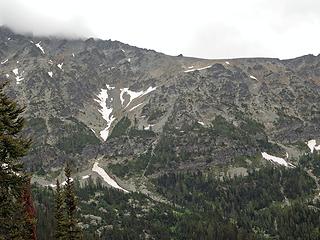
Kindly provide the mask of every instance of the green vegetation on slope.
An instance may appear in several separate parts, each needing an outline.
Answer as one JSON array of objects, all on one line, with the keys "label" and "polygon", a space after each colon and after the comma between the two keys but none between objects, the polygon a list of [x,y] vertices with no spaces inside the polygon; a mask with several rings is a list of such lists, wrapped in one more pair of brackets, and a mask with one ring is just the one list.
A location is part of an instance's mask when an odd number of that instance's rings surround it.
[{"label": "green vegetation on slope", "polygon": [[[320,235],[319,222],[320,201],[314,201],[316,186],[314,181],[306,172],[303,166],[290,169],[282,167],[276,167],[271,165],[256,171],[250,171],[248,176],[230,178],[226,177],[222,179],[210,172],[168,173],[152,180],[155,188],[159,195],[167,199],[169,203],[160,203],[141,193],[133,193],[125,194],[120,191],[103,187],[98,180],[95,185],[91,177],[83,188],[79,188],[79,184],[75,182],[79,199],[80,217],[86,239],[97,239],[100,233],[100,239],[217,239],[277,239],[281,240],[292,239],[319,239]],[[44,210],[50,209],[52,199],[48,195],[48,190],[34,188],[40,211],[38,224],[42,225],[52,210],[47,211],[44,216]],[[48,228],[48,233],[44,232],[40,233],[43,238],[51,234]],[[310,160],[317,157],[316,155],[310,155]]]},{"label": "green vegetation on slope", "polygon": [[68,118],[67,121],[63,121],[58,118],[51,117],[48,122],[53,131],[59,132],[60,137],[57,139],[56,144],[57,148],[64,152],[68,154],[73,153],[81,153],[84,147],[90,145],[96,145],[100,143],[99,139],[95,135],[88,127],[74,118]]},{"label": "green vegetation on slope", "polygon": [[131,122],[129,118],[127,117],[123,117],[114,127],[109,137],[110,138],[118,137],[126,134],[128,130],[131,125]]}]

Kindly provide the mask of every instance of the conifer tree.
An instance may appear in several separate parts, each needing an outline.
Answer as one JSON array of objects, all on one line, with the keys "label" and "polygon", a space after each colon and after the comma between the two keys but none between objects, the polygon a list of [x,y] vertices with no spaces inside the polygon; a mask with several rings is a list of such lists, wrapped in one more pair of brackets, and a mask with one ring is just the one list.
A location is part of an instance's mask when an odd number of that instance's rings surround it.
[{"label": "conifer tree", "polygon": [[5,95],[4,90],[5,84],[0,85],[0,239],[33,239],[32,232],[29,231],[30,227],[29,223],[33,223],[33,220],[27,219],[27,215],[25,211],[23,199],[23,192],[28,181],[28,179],[23,171],[23,166],[20,159],[26,154],[30,144],[30,140],[22,137],[21,134],[24,124],[24,120],[21,115],[25,109],[18,106],[15,102],[11,100]]},{"label": "conifer tree", "polygon": [[26,229],[27,233],[31,240],[35,240],[37,239],[36,232],[36,213],[32,198],[31,191],[31,177],[28,177],[28,179],[24,186],[22,194],[22,203],[23,205],[26,222]]},{"label": "conifer tree", "polygon": [[62,190],[60,186],[59,180],[57,180],[56,186],[57,184],[55,199],[55,216],[56,224],[55,235],[55,239],[60,240],[65,239],[66,233],[66,221],[64,213],[64,199]]},{"label": "conifer tree", "polygon": [[66,210],[66,224],[67,238],[68,240],[72,240],[81,239],[81,231],[79,227],[77,222],[76,211],[77,210],[76,199],[73,180],[71,177],[71,169],[69,164],[68,163],[65,169],[66,183],[64,187],[64,198]]}]

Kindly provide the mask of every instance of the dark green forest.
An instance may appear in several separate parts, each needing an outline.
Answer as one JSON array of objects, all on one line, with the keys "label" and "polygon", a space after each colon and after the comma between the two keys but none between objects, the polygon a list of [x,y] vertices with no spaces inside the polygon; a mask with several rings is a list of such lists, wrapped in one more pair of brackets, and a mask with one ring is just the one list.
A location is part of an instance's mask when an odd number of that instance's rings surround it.
[{"label": "dark green forest", "polygon": [[[80,225],[84,227],[85,239],[142,239],[146,238],[157,239],[320,239],[320,202],[315,196],[317,189],[314,181],[304,170],[305,165],[289,169],[281,167],[276,167],[271,165],[259,170],[249,172],[248,176],[229,178],[231,177],[218,178],[210,172],[168,173],[152,180],[157,193],[165,198],[167,202],[160,202],[140,193],[131,193],[127,194],[113,189],[103,187],[101,183],[96,184],[90,179],[87,185],[82,187],[75,183],[77,197],[78,195]],[[53,213],[53,190],[34,187],[33,191],[38,209],[38,235],[40,239],[49,239],[53,229],[45,224],[50,221],[54,226]],[[319,160],[319,155],[306,155],[302,160],[302,165],[307,161],[309,165]]]}]

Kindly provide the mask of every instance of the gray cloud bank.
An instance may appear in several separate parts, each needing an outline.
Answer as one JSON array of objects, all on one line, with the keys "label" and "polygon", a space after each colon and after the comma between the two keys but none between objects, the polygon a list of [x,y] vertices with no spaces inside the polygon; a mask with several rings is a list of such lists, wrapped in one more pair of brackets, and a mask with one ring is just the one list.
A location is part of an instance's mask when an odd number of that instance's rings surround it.
[{"label": "gray cloud bank", "polygon": [[310,53],[318,55],[320,51],[320,34],[318,30],[320,26],[320,0],[230,0],[226,1],[216,0],[164,0],[160,1],[140,0],[119,0],[115,1],[101,0],[0,0],[0,25],[5,25],[19,33],[32,33],[37,36],[54,36],[72,38],[98,37],[104,39],[113,39],[125,42],[140,47],[154,49],[167,54],[176,55],[181,53],[186,56],[206,58],[264,57],[290,58]]},{"label": "gray cloud bank", "polygon": [[[0,0],[0,25],[6,26],[13,30],[14,32],[22,34],[32,34],[36,36],[52,36],[70,38],[81,38],[88,37],[92,35],[92,33],[83,20],[80,16],[76,17],[72,17],[66,20],[59,20],[59,19],[47,16],[45,12],[41,13],[34,11],[32,7],[24,6],[22,1],[16,0]],[[29,1],[24,1],[25,4]]]}]

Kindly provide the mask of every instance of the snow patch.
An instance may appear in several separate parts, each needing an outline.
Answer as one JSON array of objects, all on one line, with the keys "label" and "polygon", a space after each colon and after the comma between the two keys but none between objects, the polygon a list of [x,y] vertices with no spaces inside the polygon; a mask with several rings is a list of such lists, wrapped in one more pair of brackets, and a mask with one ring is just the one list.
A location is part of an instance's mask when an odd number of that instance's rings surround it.
[{"label": "snow patch", "polygon": [[3,163],[1,166],[2,169],[4,170],[8,169],[8,164],[7,163]]},{"label": "snow patch", "polygon": [[107,106],[106,102],[108,98],[108,90],[115,88],[108,85],[107,84],[107,89],[101,89],[101,90],[98,96],[97,94],[98,99],[93,99],[97,102],[98,102],[101,107],[101,109],[99,109],[99,111],[102,115],[103,119],[107,122],[107,127],[101,131],[100,130],[100,135],[103,140],[106,141],[108,137],[109,133],[109,128],[110,128],[112,123],[115,119],[115,117],[111,114],[113,110],[110,106],[110,108],[108,107]]},{"label": "snow patch", "polygon": [[289,163],[282,158],[273,156],[266,153],[267,152],[262,152],[262,157],[265,159],[281,165],[288,167],[294,167],[294,165],[290,163]]},{"label": "snow patch", "polygon": [[110,90],[114,89],[116,88],[111,86],[107,84],[106,85],[107,89]]},{"label": "snow patch", "polygon": [[[67,181],[64,181],[60,184],[63,186],[67,184]],[[74,180],[74,179],[70,177],[70,182],[73,182]]]},{"label": "snow patch", "polygon": [[16,175],[16,176],[20,176],[20,174],[16,172],[11,169],[10,171],[9,169],[9,165],[7,163],[3,163],[0,165],[0,169],[4,170],[8,170],[5,172],[10,173],[12,173]]},{"label": "snow patch", "polygon": [[48,74],[52,79],[53,75],[53,72],[49,71],[51,72],[48,72]]},{"label": "snow patch", "polygon": [[41,41],[36,44],[34,45],[39,48],[44,55],[45,53],[45,52],[42,46],[40,45]]},{"label": "snow patch", "polygon": [[109,135],[109,127],[106,127],[106,128],[100,131],[100,135],[103,140],[106,141]]},{"label": "snow patch", "polygon": [[145,130],[149,130],[155,125],[153,124],[149,124],[148,126],[143,129]]},{"label": "snow patch", "polygon": [[20,73],[19,72],[18,68],[14,69],[12,71],[16,76]]},{"label": "snow patch", "polygon": [[310,149],[311,153],[312,153],[315,151],[313,150],[320,151],[320,145],[316,145],[316,140],[312,139],[313,140],[310,140],[307,142],[306,143]]},{"label": "snow patch", "polygon": [[144,91],[142,95],[148,94],[149,93],[155,90],[156,90],[157,87],[150,87],[145,91]]},{"label": "snow patch", "polygon": [[131,108],[129,111],[132,111],[142,105],[144,103],[139,103],[139,104]]},{"label": "snow patch", "polygon": [[104,169],[98,166],[99,163],[97,162],[95,162],[93,166],[92,171],[98,173],[103,179],[103,180],[111,186],[115,188],[123,191],[127,193],[128,193],[128,191],[118,185],[118,183],[107,174]]},{"label": "snow patch", "polygon": [[72,57],[75,57],[75,55],[76,54],[72,53]]},{"label": "snow patch", "polygon": [[130,64],[131,60],[129,57],[127,60]]},{"label": "snow patch", "polygon": [[11,71],[15,74],[16,78],[16,84],[20,84],[21,81],[25,79],[20,75],[19,76],[19,72],[18,68],[14,69]]},{"label": "snow patch", "polygon": [[2,65],[8,62],[8,59],[7,59],[3,61],[1,61],[1,65]]},{"label": "snow patch", "polygon": [[211,65],[207,66],[201,68],[193,69],[185,70],[184,72],[186,73],[195,71],[199,71],[207,69],[213,66]]},{"label": "snow patch", "polygon": [[307,144],[310,149],[310,150],[312,154],[316,145],[316,140],[312,139],[314,140],[309,140],[307,143]]},{"label": "snow patch", "polygon": [[16,76],[16,84],[20,84],[21,81],[25,79],[21,76]]},{"label": "snow patch", "polygon": [[228,65],[229,65],[231,64],[227,61],[224,62]]},{"label": "snow patch", "polygon": [[59,63],[61,64],[56,64],[58,65],[56,66],[62,70],[63,63]]},{"label": "snow patch", "polygon": [[200,121],[197,122],[203,126],[205,125],[204,122]]},{"label": "snow patch", "polygon": [[6,78],[9,78],[9,74],[6,74]]},{"label": "snow patch", "polygon": [[136,92],[134,91],[129,90],[129,88],[124,88],[120,89],[120,96],[121,104],[124,105],[124,100],[123,96],[125,92],[126,93],[129,95],[129,101],[126,105],[125,108],[130,105],[131,102],[135,99],[143,96],[155,90],[156,90],[157,87],[152,87],[150,86],[147,90],[143,91]]},{"label": "snow patch", "polygon": [[256,80],[258,79],[254,76],[252,75],[251,75],[250,74],[250,78]]},{"label": "snow patch", "polygon": [[81,179],[86,179],[90,177],[90,175],[86,175],[81,177],[83,178]]}]

